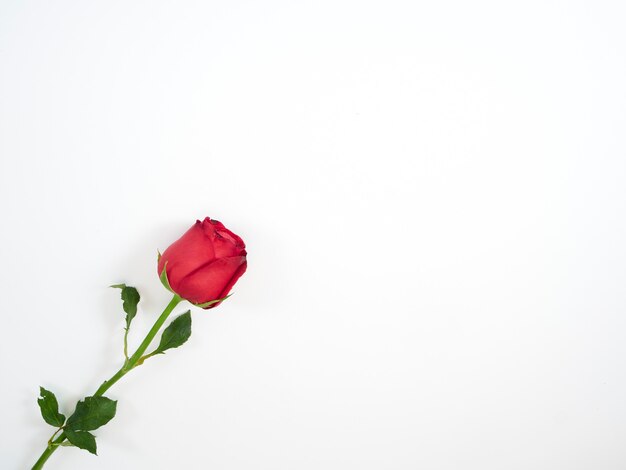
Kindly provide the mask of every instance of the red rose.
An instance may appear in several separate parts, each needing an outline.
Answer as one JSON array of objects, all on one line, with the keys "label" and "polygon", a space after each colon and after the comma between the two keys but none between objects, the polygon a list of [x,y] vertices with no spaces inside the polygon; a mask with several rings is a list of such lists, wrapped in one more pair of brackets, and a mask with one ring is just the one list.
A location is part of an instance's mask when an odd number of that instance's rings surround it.
[{"label": "red rose", "polygon": [[[160,257],[158,265],[158,272],[160,277],[165,266],[167,279],[172,290],[181,297],[195,304],[202,304],[226,297],[237,280],[243,275],[247,267],[245,244],[241,238],[229,230],[220,222],[206,217],[203,222],[198,221],[179,239],[170,246]],[[213,308],[220,303],[215,303],[204,308]]]}]

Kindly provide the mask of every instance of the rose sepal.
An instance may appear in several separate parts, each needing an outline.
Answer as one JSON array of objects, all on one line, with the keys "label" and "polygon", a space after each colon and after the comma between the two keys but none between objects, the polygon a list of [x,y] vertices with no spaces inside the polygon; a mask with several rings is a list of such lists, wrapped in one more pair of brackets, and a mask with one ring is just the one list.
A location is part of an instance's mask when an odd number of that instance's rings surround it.
[{"label": "rose sepal", "polygon": [[168,279],[167,272],[167,261],[166,261],[163,267],[163,269],[160,275],[159,276],[161,282],[165,288],[169,291],[173,293],[175,293],[171,287]]},{"label": "rose sepal", "polygon": [[191,302],[194,306],[205,309],[210,306],[221,302],[227,299],[233,295],[234,294],[230,294],[220,299],[214,300],[213,300],[199,304],[196,304]]}]

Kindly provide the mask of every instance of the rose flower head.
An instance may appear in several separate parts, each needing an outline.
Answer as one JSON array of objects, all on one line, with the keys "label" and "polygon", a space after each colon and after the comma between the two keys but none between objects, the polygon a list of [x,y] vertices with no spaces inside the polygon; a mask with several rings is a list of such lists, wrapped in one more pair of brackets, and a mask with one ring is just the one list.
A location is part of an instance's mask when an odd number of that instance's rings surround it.
[{"label": "rose flower head", "polygon": [[245,273],[247,266],[245,244],[240,237],[228,229],[220,222],[206,217],[202,222],[198,220],[183,236],[169,246],[159,258],[158,267],[159,276],[166,286],[181,297],[200,307],[208,309],[217,306],[229,293],[235,283]]}]

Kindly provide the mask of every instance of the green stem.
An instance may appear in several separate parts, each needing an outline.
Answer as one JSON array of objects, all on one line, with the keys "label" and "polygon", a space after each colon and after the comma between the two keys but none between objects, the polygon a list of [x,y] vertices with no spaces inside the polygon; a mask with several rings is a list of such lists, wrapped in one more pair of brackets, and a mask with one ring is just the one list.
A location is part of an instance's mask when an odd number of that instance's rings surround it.
[{"label": "green stem", "polygon": [[129,359],[128,354],[128,337],[129,327],[127,324],[127,327],[125,329],[123,346],[124,350],[125,364],[127,363]]},{"label": "green stem", "polygon": [[137,364],[138,365],[144,364],[142,363],[149,358],[154,356],[158,354],[162,354],[157,349],[151,353],[145,355],[141,357]]},{"label": "green stem", "polygon": [[64,426],[62,426],[58,428],[51,437],[48,442],[48,446],[51,446],[53,441],[57,435],[57,434],[63,430]]},{"label": "green stem", "polygon": [[[128,372],[133,369],[165,322],[174,309],[183,299],[175,293],[172,299],[159,317],[135,352],[124,364],[121,369],[117,372],[109,379],[102,383],[93,396],[102,396],[105,392]],[[32,468],[32,470],[37,470],[41,469],[52,454],[66,438],[65,434],[63,431],[44,451]]]}]

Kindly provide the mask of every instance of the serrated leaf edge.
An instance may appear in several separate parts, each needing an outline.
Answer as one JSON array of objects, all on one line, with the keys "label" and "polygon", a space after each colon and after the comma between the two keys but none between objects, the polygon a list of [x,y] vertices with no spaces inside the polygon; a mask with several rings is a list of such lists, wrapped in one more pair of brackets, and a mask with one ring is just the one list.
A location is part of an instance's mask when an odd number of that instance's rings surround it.
[{"label": "serrated leaf edge", "polygon": [[[76,447],[82,450],[85,450],[92,454],[97,456],[97,445],[95,436],[88,431],[77,431],[69,429],[65,429],[65,435],[70,443],[72,444],[72,446]],[[70,437],[73,433],[75,435],[80,433],[85,433],[93,437],[94,445],[95,448],[93,452],[87,448],[78,446],[76,443],[72,442],[72,438]]]},{"label": "serrated leaf edge", "polygon": [[190,321],[190,326],[192,320],[191,315],[191,311],[187,309],[187,311],[178,316],[172,320],[168,326],[164,329],[160,339],[159,345],[151,355],[161,354],[165,354],[165,350],[166,351],[170,349],[174,349],[179,347],[186,343],[189,339],[191,335],[191,330],[188,337],[180,344],[176,346],[165,348],[167,349],[162,349],[163,336],[165,333],[176,321],[185,316],[188,316]]},{"label": "serrated leaf edge", "polygon": [[[45,387],[39,386],[40,390],[39,395],[37,401],[42,417],[46,423],[52,426],[59,427],[63,426],[66,420],[66,416],[59,412],[58,400],[53,392],[44,388]],[[56,416],[54,416],[55,420],[52,423],[48,421],[44,415],[42,406],[46,399],[43,395],[47,393],[50,397],[54,401],[56,410],[53,410]]]}]

